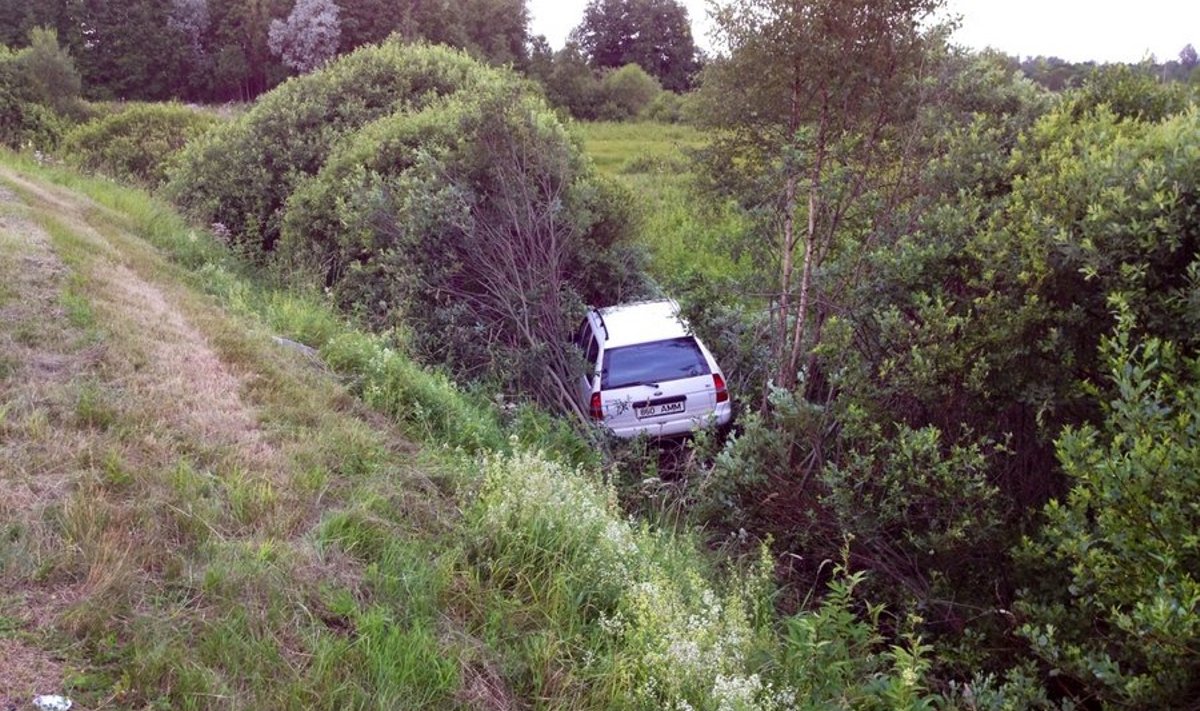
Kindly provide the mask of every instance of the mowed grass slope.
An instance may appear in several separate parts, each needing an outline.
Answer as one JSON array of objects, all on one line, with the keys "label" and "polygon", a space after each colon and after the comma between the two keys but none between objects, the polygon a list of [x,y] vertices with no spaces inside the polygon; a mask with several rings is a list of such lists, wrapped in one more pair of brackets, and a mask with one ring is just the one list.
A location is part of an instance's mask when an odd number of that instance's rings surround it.
[{"label": "mowed grass slope", "polygon": [[[68,192],[4,170],[0,204],[0,283],[5,285],[0,306],[0,648],[0,706],[27,703],[34,693],[67,693],[84,708],[346,708],[428,704],[463,693],[447,630],[455,624],[439,613],[451,563],[440,558],[443,536],[454,516],[437,463],[422,462],[404,436],[386,421],[370,415],[338,383],[301,355],[277,346],[260,323],[227,314],[186,284],[188,276],[141,240],[129,218]],[[403,544],[382,544],[410,576],[403,586],[379,584],[382,572],[365,565],[357,520],[394,535]]]}]

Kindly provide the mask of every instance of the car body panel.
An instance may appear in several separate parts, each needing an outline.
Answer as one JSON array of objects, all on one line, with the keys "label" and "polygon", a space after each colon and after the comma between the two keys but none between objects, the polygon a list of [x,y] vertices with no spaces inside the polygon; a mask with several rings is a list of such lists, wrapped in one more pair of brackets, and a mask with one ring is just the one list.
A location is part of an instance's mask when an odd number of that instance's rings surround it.
[{"label": "car body panel", "polygon": [[650,436],[659,437],[682,435],[704,427],[729,424],[733,412],[728,397],[718,403],[717,377],[724,383],[723,374],[709,351],[678,315],[678,305],[671,300],[622,305],[591,311],[576,337],[576,344],[585,355],[595,339],[598,352],[594,364],[589,360],[590,373],[581,377],[578,384],[579,402],[585,411],[595,412],[596,397],[599,393],[598,423],[618,437]]}]

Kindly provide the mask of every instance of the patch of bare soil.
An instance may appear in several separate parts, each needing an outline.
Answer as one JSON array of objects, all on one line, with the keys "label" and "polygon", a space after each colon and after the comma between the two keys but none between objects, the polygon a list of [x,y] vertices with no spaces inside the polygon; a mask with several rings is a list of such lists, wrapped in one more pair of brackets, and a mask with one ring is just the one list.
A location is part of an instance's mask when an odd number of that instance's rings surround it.
[{"label": "patch of bare soil", "polygon": [[0,639],[0,666],[4,667],[0,675],[0,711],[31,708],[30,703],[35,696],[44,694],[61,693],[64,674],[62,662],[49,656],[44,650],[17,639]]}]

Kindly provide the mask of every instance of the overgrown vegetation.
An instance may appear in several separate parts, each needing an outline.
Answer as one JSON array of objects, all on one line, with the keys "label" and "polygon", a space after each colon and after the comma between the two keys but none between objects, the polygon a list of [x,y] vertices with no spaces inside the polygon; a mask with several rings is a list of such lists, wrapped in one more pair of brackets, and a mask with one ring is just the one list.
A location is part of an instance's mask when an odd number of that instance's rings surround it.
[{"label": "overgrown vegetation", "polygon": [[[205,221],[222,224],[233,240],[252,249],[257,258],[282,264],[299,281],[309,274],[315,286],[329,288],[337,303],[379,330],[402,327],[412,352],[459,375],[488,378],[562,412],[576,412],[572,389],[575,361],[562,344],[583,304],[611,302],[643,290],[636,252],[627,245],[630,222],[628,200],[618,188],[594,175],[563,125],[521,80],[444,49],[394,43],[361,51],[266,95],[249,113],[196,142],[182,153],[168,192]],[[241,181],[219,180],[233,165],[242,171]],[[324,127],[319,135],[301,130],[315,122]],[[348,91],[361,97],[347,108]]]},{"label": "overgrown vegetation", "polygon": [[[716,574],[690,539],[628,522],[593,469],[595,454],[566,429],[529,410],[501,419],[492,406],[463,395],[444,379],[419,368],[384,340],[355,332],[318,299],[278,288],[249,275],[230,251],[139,193],[18,162],[23,176],[40,175],[80,189],[114,212],[88,210],[72,195],[6,172],[79,280],[78,298],[102,315],[107,355],[94,379],[81,383],[71,432],[87,434],[77,446],[108,455],[82,458],[63,474],[72,497],[59,517],[17,507],[21,532],[3,543],[3,585],[70,586],[86,577],[85,596],[42,620],[17,617],[26,644],[51,645],[76,669],[66,687],[76,700],[214,708],[260,705],[313,708],[499,704],[530,698],[568,706],[658,708],[671,702],[713,709],[729,703],[769,708],[842,700],[893,707],[917,704],[923,695],[924,650],[891,647],[854,613],[856,577],[839,578],[818,609],[779,620],[772,611],[769,560],[752,573]],[[190,381],[145,381],[150,391],[115,389],[129,352],[154,353],[154,321],[141,321],[114,297],[131,280],[167,296],[159,307],[183,311],[162,321],[194,324],[227,366],[254,376],[231,393],[254,407],[265,451],[251,437],[220,445],[212,429],[201,435],[155,387],[177,387]],[[263,328],[321,345],[322,356],[368,402],[429,447],[414,468],[411,446],[358,410],[324,375],[269,343]],[[58,406],[45,411],[5,390],[8,440],[34,475],[60,463],[62,452],[39,449]],[[206,290],[233,315],[219,314],[183,284]],[[130,265],[124,282],[111,281],[112,258]],[[166,265],[140,241],[144,238],[180,264]],[[178,403],[194,412],[199,402],[185,395]],[[164,363],[153,358],[141,367],[156,372]],[[270,453],[270,464],[242,459]]]},{"label": "overgrown vegetation", "polygon": [[31,147],[40,150],[47,150],[55,147],[69,124],[68,116],[79,111],[80,77],[70,54],[60,47],[56,31],[44,28],[33,28],[29,46],[15,52],[0,43],[0,144],[13,148]]},{"label": "overgrown vegetation", "polygon": [[[190,279],[237,315],[312,346],[358,401],[428,448],[419,467],[346,396],[319,423],[259,392],[264,427],[291,453],[289,483],[264,485],[257,469],[191,439],[147,470],[92,456],[86,474],[190,515],[123,510],[102,486],[103,522],[67,510],[70,526],[9,550],[23,581],[37,562],[73,581],[116,554],[84,543],[98,531],[123,541],[107,521],[146,520],[198,567],[217,566],[215,584],[182,589],[248,608],[243,626],[219,629],[178,611],[192,626],[168,640],[132,594],[98,584],[97,600],[123,612],[115,621],[89,606],[57,617],[59,631],[102,677],[131,662],[140,702],[197,703],[209,693],[275,705],[520,705],[657,708],[1186,706],[1197,694],[1196,412],[1200,315],[1200,122],[1194,89],[1143,67],[1101,67],[1051,94],[1005,55],[954,50],[933,18],[941,2],[735,0],[717,8],[723,44],[686,100],[663,90],[643,68],[599,55],[641,37],[533,53],[524,69],[546,89],[448,49],[391,42],[343,57],[266,95],[240,117],[201,136],[174,158],[166,194],[215,231],[223,247],[138,194],[56,173],[121,212],[191,272]],[[727,442],[703,433],[683,447],[605,446],[575,418],[570,389],[577,357],[561,345],[578,308],[651,294],[665,286],[724,365],[740,414]],[[111,246],[81,247],[79,223],[42,217],[41,225],[74,274],[60,297],[65,332],[118,351],[127,344],[98,328],[113,307],[88,264],[136,244],[116,222],[90,224]],[[36,442],[55,422],[86,439],[137,430],[103,368],[59,386],[64,410],[17,402],[22,442]],[[115,151],[107,171],[160,176],[164,162],[119,141],[179,119],[186,109],[134,108],[145,124],[108,117],[76,131],[64,150],[77,161]],[[325,587],[288,576],[315,548],[353,569],[355,584]],[[15,319],[0,374],[17,374],[38,330]],[[690,118],[699,124],[564,124],[553,104],[582,116]],[[39,556],[62,541],[77,546],[90,568]],[[58,120],[65,107],[31,88],[19,98]],[[196,674],[178,679],[145,652],[154,647]],[[654,3],[592,2],[596,19]],[[155,574],[174,565],[138,548],[130,559]],[[315,425],[340,433],[337,441],[280,435]],[[322,670],[301,680],[287,661],[295,650]],[[229,656],[185,642],[229,637]],[[235,363],[263,361],[221,338]],[[24,198],[42,206],[37,188],[14,180]],[[269,641],[288,624],[297,630],[286,645]],[[24,72],[9,52],[0,71]],[[302,509],[314,490],[325,509]]]},{"label": "overgrown vegetation", "polygon": [[219,120],[212,115],[177,104],[145,104],[124,107],[114,113],[94,119],[71,130],[65,138],[61,151],[71,163],[84,170],[97,172],[127,183],[155,188],[163,184],[167,176],[167,164],[184,146],[214,126]]}]

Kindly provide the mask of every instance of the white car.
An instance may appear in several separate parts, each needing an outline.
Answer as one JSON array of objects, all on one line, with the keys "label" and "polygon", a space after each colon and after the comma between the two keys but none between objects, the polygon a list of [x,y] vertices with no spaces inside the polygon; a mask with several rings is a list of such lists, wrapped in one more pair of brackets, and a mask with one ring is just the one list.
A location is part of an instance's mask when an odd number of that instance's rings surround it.
[{"label": "white car", "polygon": [[628,438],[642,434],[657,437],[686,434],[702,427],[727,425],[733,414],[724,376],[712,355],[679,314],[679,305],[671,299],[627,304],[590,310],[574,338],[588,365],[578,384],[579,403],[592,419],[619,437]]}]

